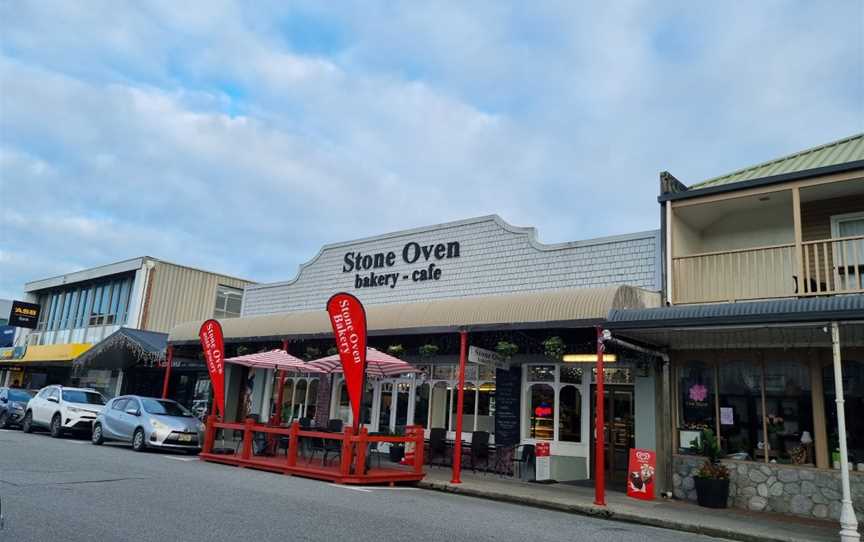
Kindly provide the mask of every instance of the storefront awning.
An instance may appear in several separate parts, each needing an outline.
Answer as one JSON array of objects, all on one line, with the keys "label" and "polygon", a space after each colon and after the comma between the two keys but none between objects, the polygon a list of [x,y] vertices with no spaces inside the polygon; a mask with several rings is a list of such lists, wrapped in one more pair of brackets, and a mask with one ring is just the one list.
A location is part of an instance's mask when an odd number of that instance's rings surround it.
[{"label": "storefront awning", "polygon": [[[463,328],[470,330],[499,329],[525,329],[545,327],[584,327],[605,321],[610,310],[656,307],[660,305],[659,294],[628,286],[543,291],[505,295],[462,297],[401,304],[366,305],[369,335],[386,335],[453,332]],[[286,338],[303,338],[326,337],[332,334],[331,325],[323,304],[320,310],[274,315],[220,320],[226,340],[276,340]],[[201,322],[190,322],[174,327],[168,339],[171,343],[197,343]]]},{"label": "storefront awning", "polygon": [[31,345],[27,347],[24,356],[19,359],[9,359],[2,364],[30,364],[60,362],[69,362],[76,359],[82,354],[91,348],[92,345],[88,343],[73,343],[71,344],[37,345]]},{"label": "storefront awning", "polygon": [[132,329],[123,327],[108,336],[74,361],[75,370],[88,369],[125,369],[140,363],[144,363],[152,365],[164,360],[168,334]]},{"label": "storefront awning", "polygon": [[628,338],[658,347],[680,350],[691,349],[765,348],[770,347],[830,347],[830,335],[827,331],[827,324],[832,321],[840,322],[844,346],[864,346],[864,295],[839,296],[698,305],[686,305],[667,307],[611,311],[607,325],[616,336]]}]

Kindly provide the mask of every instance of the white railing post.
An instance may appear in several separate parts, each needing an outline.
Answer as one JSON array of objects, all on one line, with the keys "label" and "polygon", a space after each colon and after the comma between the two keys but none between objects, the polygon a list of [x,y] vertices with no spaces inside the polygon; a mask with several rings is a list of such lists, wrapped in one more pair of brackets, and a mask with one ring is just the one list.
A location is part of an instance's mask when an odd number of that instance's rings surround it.
[{"label": "white railing post", "polygon": [[840,533],[841,542],[859,542],[858,523],[851,498],[850,482],[844,406],[844,396],[842,376],[841,354],[839,338],[839,326],[837,322],[831,322],[831,333],[837,416],[838,431],[840,452],[840,470],[842,490],[842,497],[840,521],[841,528]]}]

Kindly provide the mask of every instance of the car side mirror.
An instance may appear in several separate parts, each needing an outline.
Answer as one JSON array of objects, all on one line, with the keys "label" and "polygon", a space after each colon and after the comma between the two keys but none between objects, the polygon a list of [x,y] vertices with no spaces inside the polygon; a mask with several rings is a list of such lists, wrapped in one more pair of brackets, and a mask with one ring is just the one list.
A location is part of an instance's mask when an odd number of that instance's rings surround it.
[{"label": "car side mirror", "polygon": [[55,397],[48,397],[47,400],[51,402],[58,403],[59,403],[59,400]]},{"label": "car side mirror", "polygon": [[125,411],[128,414],[135,416],[139,416],[140,414],[139,410],[134,408],[130,408]]}]

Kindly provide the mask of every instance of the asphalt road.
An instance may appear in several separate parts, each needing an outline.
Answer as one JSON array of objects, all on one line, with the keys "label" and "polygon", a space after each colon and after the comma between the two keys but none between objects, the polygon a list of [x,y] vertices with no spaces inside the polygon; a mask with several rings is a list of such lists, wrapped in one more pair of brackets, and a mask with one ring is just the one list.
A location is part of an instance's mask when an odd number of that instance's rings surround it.
[{"label": "asphalt road", "polygon": [[619,542],[658,541],[705,542],[716,539],[675,532],[406,487],[388,488],[347,488],[317,481],[211,464],[180,454],[136,453],[121,445],[92,446],[87,440],[53,439],[46,434],[26,435],[18,431],[0,431],[0,496],[5,523],[0,540],[14,542],[93,542],[150,540],[194,542],[243,541],[443,541],[612,541]]}]

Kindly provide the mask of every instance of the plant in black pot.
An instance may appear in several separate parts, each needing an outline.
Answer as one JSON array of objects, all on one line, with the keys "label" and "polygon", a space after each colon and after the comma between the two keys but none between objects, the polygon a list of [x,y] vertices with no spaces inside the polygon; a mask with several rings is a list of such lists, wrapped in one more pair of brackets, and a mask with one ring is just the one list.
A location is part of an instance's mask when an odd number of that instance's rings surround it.
[{"label": "plant in black pot", "polygon": [[700,454],[706,456],[706,460],[694,477],[695,486],[698,504],[705,507],[716,508],[726,508],[728,503],[730,470],[719,461],[722,453],[718,440],[713,431],[709,429],[704,429],[701,434],[701,438],[692,442],[691,447],[696,449]]}]

